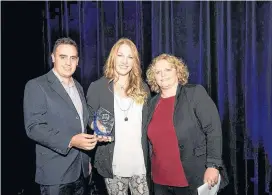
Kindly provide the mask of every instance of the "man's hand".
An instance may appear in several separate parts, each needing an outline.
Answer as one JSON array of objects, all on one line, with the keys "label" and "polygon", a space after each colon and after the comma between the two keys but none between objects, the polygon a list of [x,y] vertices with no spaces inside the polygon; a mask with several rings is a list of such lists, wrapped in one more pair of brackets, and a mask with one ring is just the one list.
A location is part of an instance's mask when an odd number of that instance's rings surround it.
[{"label": "man's hand", "polygon": [[74,147],[85,150],[91,150],[96,147],[97,141],[97,137],[94,135],[87,134],[83,133],[79,133],[81,134],[78,134],[72,137],[71,141],[69,146],[72,147]]},{"label": "man's hand", "polygon": [[208,168],[207,168],[204,175],[204,183],[208,183],[209,189],[218,183],[219,173],[219,171],[215,168],[210,168],[212,167]]}]

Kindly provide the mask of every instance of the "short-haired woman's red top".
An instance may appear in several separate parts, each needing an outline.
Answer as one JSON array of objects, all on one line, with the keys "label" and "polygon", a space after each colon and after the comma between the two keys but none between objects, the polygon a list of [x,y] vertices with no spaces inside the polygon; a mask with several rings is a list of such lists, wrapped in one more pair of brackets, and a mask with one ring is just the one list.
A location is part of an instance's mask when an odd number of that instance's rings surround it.
[{"label": "short-haired woman's red top", "polygon": [[174,106],[175,102],[175,96],[165,98],[160,98],[156,107],[151,121],[148,127],[148,137],[151,141],[153,150],[151,162],[152,178],[154,183],[162,185],[174,186],[179,187],[183,187],[188,186],[188,184],[182,164],[180,157],[178,142],[176,134],[173,123]]}]

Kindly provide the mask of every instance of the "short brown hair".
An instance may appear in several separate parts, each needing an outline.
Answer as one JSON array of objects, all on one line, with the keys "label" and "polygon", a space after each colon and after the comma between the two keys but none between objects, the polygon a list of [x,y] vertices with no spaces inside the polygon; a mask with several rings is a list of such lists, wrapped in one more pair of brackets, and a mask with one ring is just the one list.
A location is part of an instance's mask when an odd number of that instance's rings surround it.
[{"label": "short brown hair", "polygon": [[54,45],[53,49],[53,53],[55,53],[56,50],[59,45],[63,45],[63,44],[67,45],[71,45],[75,47],[77,50],[78,52],[78,47],[75,41],[68,37],[65,37],[57,39]]},{"label": "short brown hair", "polygon": [[172,55],[166,54],[164,53],[154,58],[148,68],[147,71],[146,76],[147,74],[147,81],[151,89],[151,91],[158,93],[160,92],[160,89],[155,79],[154,71],[154,67],[157,62],[161,60],[165,60],[170,64],[176,69],[177,73],[178,80],[181,85],[186,85],[184,84],[188,83],[189,73],[188,69],[186,65],[183,61],[183,60],[176,57]]}]

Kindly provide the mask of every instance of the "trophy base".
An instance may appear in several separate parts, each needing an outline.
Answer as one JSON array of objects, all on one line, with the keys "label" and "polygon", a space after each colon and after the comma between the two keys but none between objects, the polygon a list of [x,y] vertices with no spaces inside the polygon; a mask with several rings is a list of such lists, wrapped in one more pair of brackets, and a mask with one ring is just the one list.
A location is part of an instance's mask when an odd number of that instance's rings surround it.
[{"label": "trophy base", "polygon": [[110,138],[111,142],[114,141],[114,137],[110,135],[105,134],[100,132],[94,131],[95,135],[98,137],[105,137]]}]

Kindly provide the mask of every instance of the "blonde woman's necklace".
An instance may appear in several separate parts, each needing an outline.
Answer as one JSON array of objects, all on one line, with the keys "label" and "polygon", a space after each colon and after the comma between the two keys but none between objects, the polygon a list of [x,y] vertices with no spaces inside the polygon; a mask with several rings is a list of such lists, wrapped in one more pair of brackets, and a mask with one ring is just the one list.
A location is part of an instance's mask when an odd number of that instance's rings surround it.
[{"label": "blonde woman's necklace", "polygon": [[124,121],[128,121],[128,113],[133,103],[133,100],[130,100],[129,102],[129,106],[126,108],[124,110],[120,104],[121,104],[121,100],[119,105],[119,97],[114,94],[116,103],[117,103],[117,105],[119,108],[124,114]]},{"label": "blonde woman's necklace", "polygon": [[125,84],[122,85],[118,83],[120,89],[123,91],[125,90]]}]

